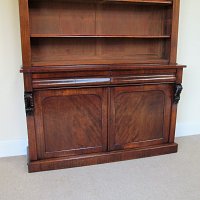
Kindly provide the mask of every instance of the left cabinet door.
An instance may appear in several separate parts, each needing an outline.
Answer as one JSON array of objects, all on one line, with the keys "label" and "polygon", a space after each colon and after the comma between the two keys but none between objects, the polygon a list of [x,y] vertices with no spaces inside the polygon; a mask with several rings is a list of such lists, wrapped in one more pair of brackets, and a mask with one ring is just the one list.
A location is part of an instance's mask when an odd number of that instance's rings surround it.
[{"label": "left cabinet door", "polygon": [[38,157],[39,159],[65,156],[70,156],[91,153],[102,152],[107,150],[107,88],[91,88],[89,89],[62,89],[39,91],[35,91],[34,95],[35,109],[35,120],[37,144]]}]

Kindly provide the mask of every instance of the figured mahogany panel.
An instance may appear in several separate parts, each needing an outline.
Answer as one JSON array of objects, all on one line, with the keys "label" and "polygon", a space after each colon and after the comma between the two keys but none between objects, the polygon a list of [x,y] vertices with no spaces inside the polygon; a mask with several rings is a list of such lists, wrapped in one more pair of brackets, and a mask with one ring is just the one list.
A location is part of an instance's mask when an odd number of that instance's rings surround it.
[{"label": "figured mahogany panel", "polygon": [[112,121],[110,131],[110,150],[118,149],[122,149],[139,147],[153,145],[168,142],[170,124],[171,104],[171,97],[173,89],[172,85],[147,85],[145,86],[141,86],[119,87],[113,88],[111,94],[111,119]]},{"label": "figured mahogany panel", "polygon": [[35,111],[36,131],[38,146],[38,151],[39,157],[47,158],[50,157],[66,156],[105,151],[107,148],[107,97],[106,90],[102,88],[103,89],[73,89],[59,90],[37,91],[35,94]]}]

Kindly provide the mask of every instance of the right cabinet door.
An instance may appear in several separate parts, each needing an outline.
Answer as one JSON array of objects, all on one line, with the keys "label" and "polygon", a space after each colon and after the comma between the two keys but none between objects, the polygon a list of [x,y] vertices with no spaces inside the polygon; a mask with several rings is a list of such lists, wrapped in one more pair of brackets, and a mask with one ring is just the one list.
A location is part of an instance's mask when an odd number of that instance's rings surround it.
[{"label": "right cabinet door", "polygon": [[128,86],[126,87],[116,87],[111,89],[111,100],[110,98],[111,105],[110,116],[109,139],[109,150],[129,149],[154,145],[165,143],[167,143],[169,139],[171,110],[173,96],[173,92],[174,84],[159,84],[157,85]]}]

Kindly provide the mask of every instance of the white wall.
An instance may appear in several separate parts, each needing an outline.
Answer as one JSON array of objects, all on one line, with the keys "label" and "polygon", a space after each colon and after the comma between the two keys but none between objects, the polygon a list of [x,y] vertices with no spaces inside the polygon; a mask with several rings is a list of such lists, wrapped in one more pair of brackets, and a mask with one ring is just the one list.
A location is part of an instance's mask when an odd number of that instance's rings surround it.
[{"label": "white wall", "polygon": [[197,134],[200,134],[200,88],[199,90],[200,84],[200,42],[199,38],[200,34],[200,0],[181,0],[180,16],[179,31],[178,54],[178,63],[185,64],[189,67],[184,71],[183,84],[184,89],[181,98],[178,111],[177,136]]},{"label": "white wall", "polygon": [[0,0],[0,156],[12,155],[25,153],[26,140],[27,136],[26,135],[25,114],[23,100],[23,81],[22,76],[19,72],[22,61],[21,60],[20,34],[19,23],[18,0]]},{"label": "white wall", "polygon": [[[18,0],[0,0],[0,157],[4,156],[26,154],[27,139],[25,115],[23,99],[23,81],[22,76],[19,72],[21,64],[21,54],[18,5]],[[199,10],[200,6],[200,0],[181,0],[180,27],[178,54],[178,62],[181,64],[187,64],[188,68],[185,70],[183,83],[184,89],[179,106],[177,130],[177,136],[197,134],[200,134],[200,90],[198,86],[200,86],[200,78],[198,78],[200,74],[199,57],[200,59],[200,42],[199,38],[200,34],[200,28],[199,24],[200,14]]]}]

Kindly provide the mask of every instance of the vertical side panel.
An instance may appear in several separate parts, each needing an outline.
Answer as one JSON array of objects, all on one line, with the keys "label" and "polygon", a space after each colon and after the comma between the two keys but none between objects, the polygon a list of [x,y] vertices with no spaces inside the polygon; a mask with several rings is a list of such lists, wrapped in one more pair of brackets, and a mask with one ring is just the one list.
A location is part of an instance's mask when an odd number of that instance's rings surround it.
[{"label": "vertical side panel", "polygon": [[32,77],[31,73],[25,73],[23,74],[24,80],[24,88],[26,92],[31,92],[32,90]]},{"label": "vertical side panel", "polygon": [[23,67],[28,68],[26,67],[31,67],[31,54],[30,37],[30,32],[29,15],[29,11],[28,0],[19,0],[20,19],[21,31],[21,37],[22,51]]},{"label": "vertical side panel", "polygon": [[28,116],[27,117],[27,122],[28,138],[28,142],[29,160],[32,161],[37,160],[37,148],[36,144],[35,129],[34,116],[32,115]]},{"label": "vertical side panel", "polygon": [[[174,143],[175,137],[176,126],[177,110],[178,105],[174,103],[173,102],[172,109],[171,119],[170,134],[169,141],[170,143]],[[178,69],[177,72],[177,76],[176,74],[177,80],[176,82],[179,84],[183,83],[182,82],[183,69]]]},{"label": "vertical side panel", "polygon": [[177,53],[177,47],[178,35],[178,31],[179,15],[179,10],[180,0],[174,0],[173,3],[172,21],[172,25],[171,42],[170,59],[170,64],[174,64],[176,63]]},{"label": "vertical side panel", "polygon": [[[26,68],[31,67],[31,55],[30,36],[30,32],[29,15],[29,11],[28,0],[19,0],[20,21],[21,31],[21,39],[22,51],[23,67]],[[28,140],[29,149],[28,147],[29,158],[29,161],[32,161],[37,160],[37,149],[36,145],[35,128],[34,115],[27,116],[27,120]],[[31,92],[32,90],[32,81],[31,74],[27,73],[24,73],[24,87],[26,92]]]},{"label": "vertical side panel", "polygon": [[169,143],[174,143],[175,135],[176,124],[177,110],[177,104],[173,103],[172,108],[171,121],[170,132]]},{"label": "vertical side panel", "polygon": [[112,109],[113,105],[112,107],[112,89],[110,87],[106,90],[108,91],[107,98],[107,106],[108,104],[107,109],[107,151],[108,151],[112,150],[110,149],[110,145],[111,147],[110,142],[112,138],[113,130],[112,131],[113,126],[112,117],[111,118],[113,110]]},{"label": "vertical side panel", "polygon": [[[26,117],[27,123],[28,139],[28,146],[29,160],[32,161],[37,160],[37,148],[35,132],[35,127],[34,114]],[[28,92],[32,92],[32,78],[30,73],[24,73],[24,83],[25,91]]]}]

